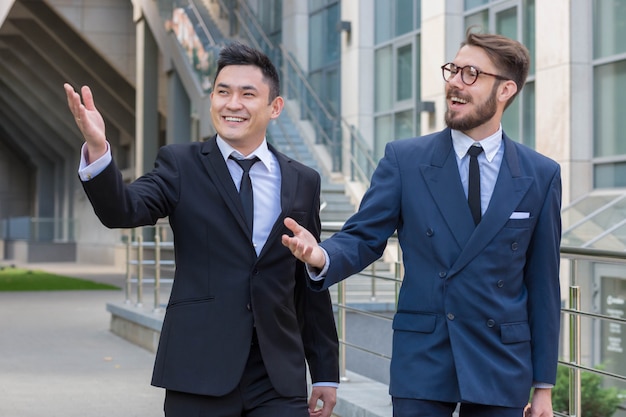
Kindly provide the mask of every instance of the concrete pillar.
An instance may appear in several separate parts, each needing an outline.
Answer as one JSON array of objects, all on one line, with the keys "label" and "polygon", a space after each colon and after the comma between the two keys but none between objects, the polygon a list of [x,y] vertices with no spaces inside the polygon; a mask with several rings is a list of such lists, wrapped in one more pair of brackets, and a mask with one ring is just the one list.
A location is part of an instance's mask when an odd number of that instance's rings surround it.
[{"label": "concrete pillar", "polygon": [[137,44],[136,51],[137,72],[136,99],[136,130],[135,163],[135,178],[151,170],[157,153],[159,129],[158,120],[158,46],[143,15],[139,12],[140,16],[135,20],[136,26],[136,40]]},{"label": "concrete pillar", "polygon": [[458,51],[464,36],[463,0],[447,0],[443,2],[422,2],[421,43],[421,101],[431,101],[435,103],[435,113],[421,112],[421,134],[425,134],[440,130],[445,127],[444,114],[446,110],[445,95],[445,83],[442,77],[440,67],[447,62],[452,61]]},{"label": "concrete pillar", "polygon": [[167,122],[166,140],[168,144],[173,143],[185,143],[193,140],[191,129],[191,103],[179,76],[176,71],[172,71],[169,75],[168,80],[168,89]]},{"label": "concrete pillar", "polygon": [[[591,43],[590,20],[581,18],[574,31],[570,6],[574,3],[588,3],[584,0],[555,0],[548,2],[536,1],[536,51],[535,55],[536,93],[536,150],[556,160],[562,167],[563,193],[563,203],[570,201],[572,194],[570,173],[577,170],[572,167],[572,151],[570,138],[573,133],[572,129],[573,123],[581,130],[575,133],[580,140],[581,148],[578,152],[586,158],[590,158],[590,152],[583,149],[588,146],[590,134],[585,125],[591,126],[591,86],[592,78],[590,74],[586,78],[576,77],[577,81],[587,80],[590,85],[586,86],[584,81],[580,85],[572,86],[572,71],[586,72],[591,70],[584,67],[588,65],[583,55],[576,59],[580,62],[574,63],[573,51],[577,49],[588,52],[588,48],[580,46]],[[576,181],[576,188],[579,195],[587,192],[590,188],[591,175],[585,163],[579,162],[581,174]],[[585,103],[573,99],[572,93],[577,90],[576,94],[586,97]],[[573,102],[577,102],[576,118],[573,113]],[[542,39],[550,39],[550,42],[541,42]]]}]

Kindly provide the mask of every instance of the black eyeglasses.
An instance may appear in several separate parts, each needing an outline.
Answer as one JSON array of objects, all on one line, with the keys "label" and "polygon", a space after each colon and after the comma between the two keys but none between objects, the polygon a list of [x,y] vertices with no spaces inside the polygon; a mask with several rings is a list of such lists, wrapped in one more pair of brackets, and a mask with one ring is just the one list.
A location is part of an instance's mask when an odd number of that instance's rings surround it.
[{"label": "black eyeglasses", "polygon": [[480,70],[475,67],[470,65],[462,67],[458,66],[453,63],[446,63],[441,67],[444,80],[447,82],[456,76],[457,73],[461,72],[461,79],[464,84],[469,85],[474,84],[477,80],[479,75],[489,75],[501,80],[506,80],[510,79],[496,74],[488,73]]}]

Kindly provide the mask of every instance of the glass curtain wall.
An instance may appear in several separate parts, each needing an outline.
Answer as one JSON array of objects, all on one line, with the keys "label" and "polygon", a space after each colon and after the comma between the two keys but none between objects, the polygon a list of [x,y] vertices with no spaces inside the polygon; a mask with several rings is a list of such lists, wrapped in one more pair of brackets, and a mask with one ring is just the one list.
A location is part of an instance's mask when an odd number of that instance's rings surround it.
[{"label": "glass curtain wall", "polygon": [[338,25],[340,21],[340,0],[309,0],[309,81],[314,90],[319,94],[320,99],[327,105],[330,112],[335,116],[340,115],[340,56],[341,40]]},{"label": "glass curtain wall", "polygon": [[626,187],[626,141],[623,136],[626,131],[626,118],[623,113],[626,108],[626,41],[626,0],[594,0],[592,5],[593,45],[593,113],[594,121],[594,188],[603,188]]},{"label": "glass curtain wall", "polygon": [[510,138],[533,148],[535,147],[535,14],[535,0],[465,0],[464,4],[465,12],[465,28],[474,27],[479,31],[487,33],[498,33],[521,42],[528,48],[531,58],[531,65],[527,81],[522,91],[504,113],[502,121],[503,129]]},{"label": "glass curtain wall", "polygon": [[390,141],[420,135],[420,114],[417,104],[420,100],[420,48],[421,0],[375,0],[375,46],[374,50],[375,70],[375,95],[374,122],[375,126],[374,147],[374,159],[378,160],[383,156],[385,144]]}]

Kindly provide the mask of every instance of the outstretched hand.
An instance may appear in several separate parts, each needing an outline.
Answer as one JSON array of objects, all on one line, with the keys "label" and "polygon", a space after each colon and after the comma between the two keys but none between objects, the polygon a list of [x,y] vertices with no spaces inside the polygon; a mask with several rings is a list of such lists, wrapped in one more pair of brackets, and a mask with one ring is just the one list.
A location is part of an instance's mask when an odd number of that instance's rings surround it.
[{"label": "outstretched hand", "polygon": [[88,86],[82,86],[80,96],[69,83],[65,83],[64,87],[66,94],[69,108],[74,117],[75,121],[85,140],[87,146],[88,156],[88,160],[92,162],[96,160],[106,153],[108,146],[106,142],[105,127],[104,121],[102,116],[96,108],[91,90]]},{"label": "outstretched hand", "polygon": [[293,255],[298,259],[316,268],[321,269],[325,266],[326,259],[322,249],[320,248],[316,239],[308,230],[300,225],[294,220],[288,217],[284,221],[285,226],[293,232],[293,236],[283,235],[282,240],[283,245],[290,249]]}]

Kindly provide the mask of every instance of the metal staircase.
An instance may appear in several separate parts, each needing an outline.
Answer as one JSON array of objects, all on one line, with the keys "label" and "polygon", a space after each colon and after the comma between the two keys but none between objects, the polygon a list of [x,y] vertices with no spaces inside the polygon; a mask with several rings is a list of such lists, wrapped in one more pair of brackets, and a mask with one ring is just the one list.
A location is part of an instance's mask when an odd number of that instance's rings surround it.
[{"label": "metal staircase", "polygon": [[[279,118],[270,123],[267,133],[268,141],[280,151],[304,164],[316,169],[322,177],[322,203],[321,218],[322,222],[345,222],[349,216],[355,212],[355,208],[346,194],[344,184],[332,180],[327,172],[321,168],[315,153],[300,132],[298,124],[303,123],[291,115],[287,111],[283,111]],[[227,16],[222,15],[219,1],[199,0],[191,0],[187,10],[198,32],[206,32],[203,36],[198,35],[202,41],[210,43],[207,48],[222,45],[229,39],[224,36],[223,30],[228,27]]]}]

